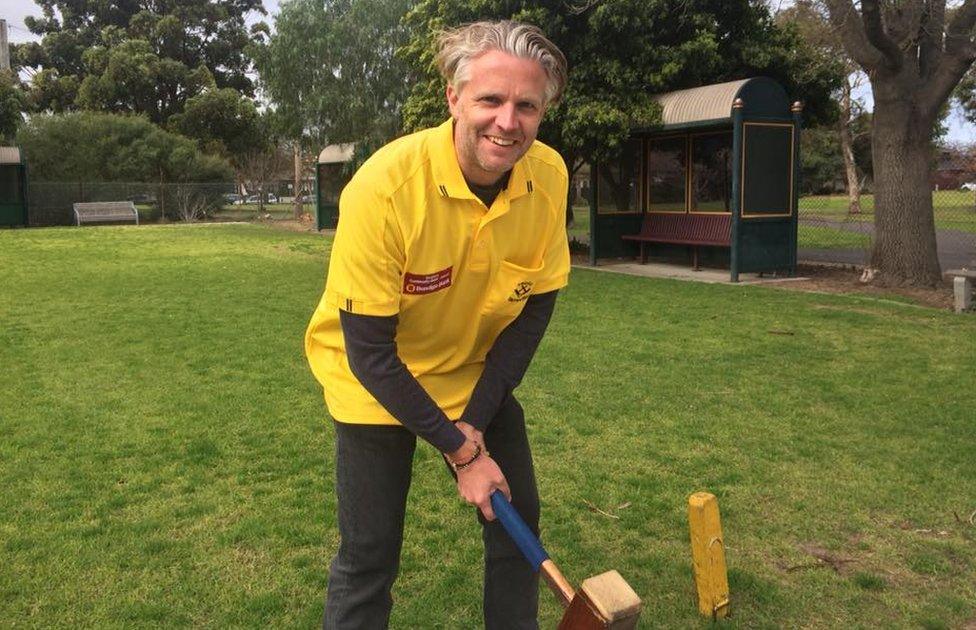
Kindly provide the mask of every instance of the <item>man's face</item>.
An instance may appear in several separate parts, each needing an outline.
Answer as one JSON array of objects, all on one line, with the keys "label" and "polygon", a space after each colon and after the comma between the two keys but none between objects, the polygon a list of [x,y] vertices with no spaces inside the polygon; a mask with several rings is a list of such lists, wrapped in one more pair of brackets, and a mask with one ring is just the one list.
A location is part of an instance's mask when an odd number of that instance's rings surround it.
[{"label": "man's face", "polygon": [[454,143],[461,171],[470,182],[481,185],[492,184],[513,167],[534,142],[545,108],[546,73],[539,62],[520,58],[493,49],[472,60],[469,65],[469,81],[456,92],[450,84],[447,89],[447,98],[450,111],[455,121]]}]

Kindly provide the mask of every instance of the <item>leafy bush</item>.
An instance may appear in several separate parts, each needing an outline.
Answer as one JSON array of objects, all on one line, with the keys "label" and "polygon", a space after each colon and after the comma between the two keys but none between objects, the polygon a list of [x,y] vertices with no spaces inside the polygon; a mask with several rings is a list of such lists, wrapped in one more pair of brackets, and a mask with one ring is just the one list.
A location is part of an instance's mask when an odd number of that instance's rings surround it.
[{"label": "leafy bush", "polygon": [[229,163],[221,158],[204,154],[193,140],[159,128],[143,117],[90,112],[33,116],[18,131],[17,140],[30,166],[32,179],[36,181],[80,182],[152,182],[156,183],[233,181],[233,171]]}]

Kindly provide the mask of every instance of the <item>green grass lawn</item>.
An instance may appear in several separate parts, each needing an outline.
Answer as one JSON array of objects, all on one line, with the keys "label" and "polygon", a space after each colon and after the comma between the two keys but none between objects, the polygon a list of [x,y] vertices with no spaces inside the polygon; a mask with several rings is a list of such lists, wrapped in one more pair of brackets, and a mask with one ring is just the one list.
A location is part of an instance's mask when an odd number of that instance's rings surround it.
[{"label": "green grass lawn", "polygon": [[[872,299],[630,277],[579,269],[561,296],[551,328],[521,389],[543,502],[543,532],[550,552],[573,581],[616,567],[645,601],[642,627],[711,627],[696,613],[685,503],[692,492],[708,489],[720,498],[732,596],[731,628],[962,627],[976,618],[976,467],[975,318]],[[333,438],[318,389],[302,358],[302,332],[322,290],[329,239],[247,225],[169,226],[0,230],[0,362],[3,378],[0,415],[0,619],[15,627],[311,627],[319,623],[329,558],[337,546],[332,475]],[[472,511],[461,504],[434,450],[418,448],[400,578],[395,587],[394,628],[471,628],[480,620],[480,537]],[[548,593],[543,593],[542,628],[553,628],[560,613]]]},{"label": "green grass lawn", "polygon": [[801,223],[798,227],[798,248],[803,249],[865,249],[871,246],[871,238],[869,234],[836,229],[829,227],[814,225],[806,225]]}]

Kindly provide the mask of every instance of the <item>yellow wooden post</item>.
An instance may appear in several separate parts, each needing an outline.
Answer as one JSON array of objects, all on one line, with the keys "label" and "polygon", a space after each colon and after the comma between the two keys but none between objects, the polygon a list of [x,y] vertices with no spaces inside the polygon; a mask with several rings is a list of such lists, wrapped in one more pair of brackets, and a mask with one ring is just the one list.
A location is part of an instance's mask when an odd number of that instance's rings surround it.
[{"label": "yellow wooden post", "polygon": [[702,614],[714,618],[725,618],[729,613],[729,590],[721,526],[716,496],[706,492],[700,492],[690,495],[688,508],[694,576],[698,593],[699,609]]}]

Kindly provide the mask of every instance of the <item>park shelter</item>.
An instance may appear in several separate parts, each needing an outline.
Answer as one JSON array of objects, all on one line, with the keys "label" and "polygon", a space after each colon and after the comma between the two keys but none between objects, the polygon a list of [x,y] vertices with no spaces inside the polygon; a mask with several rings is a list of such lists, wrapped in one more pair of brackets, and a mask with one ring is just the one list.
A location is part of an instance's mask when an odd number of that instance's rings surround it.
[{"label": "park shelter", "polygon": [[797,242],[797,197],[799,162],[800,103],[791,106],[784,88],[770,78],[758,77],[661,94],[653,98],[662,107],[662,123],[652,128],[633,130],[618,159],[598,163],[590,175],[590,264],[600,259],[635,256],[648,250],[655,257],[686,260],[730,268],[732,282],[742,273],[781,271],[795,273]]},{"label": "park shelter", "polygon": [[0,226],[27,226],[27,167],[23,160],[20,149],[16,147],[0,147]]},{"label": "park shelter", "polygon": [[338,204],[340,193],[350,178],[348,163],[354,158],[355,144],[348,144],[337,144],[326,146],[320,153],[317,161],[316,172],[316,225],[318,230],[327,229],[335,229],[337,225],[339,212]]}]

